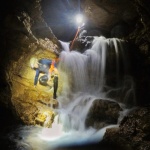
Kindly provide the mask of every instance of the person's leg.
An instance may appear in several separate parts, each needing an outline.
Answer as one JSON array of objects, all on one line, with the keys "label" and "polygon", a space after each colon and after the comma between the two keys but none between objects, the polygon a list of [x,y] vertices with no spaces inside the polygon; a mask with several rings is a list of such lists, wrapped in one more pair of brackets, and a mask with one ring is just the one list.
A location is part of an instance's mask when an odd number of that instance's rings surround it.
[{"label": "person's leg", "polygon": [[58,84],[58,75],[55,75],[54,78],[53,82],[54,86],[53,84],[54,88],[53,98],[56,99],[57,98],[57,94]]}]

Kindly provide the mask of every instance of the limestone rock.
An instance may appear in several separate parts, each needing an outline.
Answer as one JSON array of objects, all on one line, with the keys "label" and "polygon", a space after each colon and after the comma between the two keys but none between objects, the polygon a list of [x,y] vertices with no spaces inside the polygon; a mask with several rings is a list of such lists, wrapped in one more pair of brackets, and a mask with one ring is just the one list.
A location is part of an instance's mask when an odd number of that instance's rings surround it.
[{"label": "limestone rock", "polygon": [[[150,138],[149,140],[150,134],[150,121],[149,123],[150,117],[150,110],[149,105],[148,107],[138,108],[137,108],[132,111],[122,120],[118,129],[114,131],[114,129],[107,129],[106,134],[105,132],[104,140],[107,141],[114,143],[117,141],[121,145],[125,145],[130,149],[143,150],[141,149],[149,150],[150,148]],[[113,135],[113,139],[112,137]]]},{"label": "limestone rock", "polygon": [[119,116],[120,111],[122,110],[118,103],[111,101],[99,99],[98,99],[94,101],[92,107],[90,109],[86,119],[86,125],[87,127],[91,126],[97,129],[99,129],[108,125],[115,124],[116,124]]},{"label": "limestone rock", "polygon": [[[28,0],[24,0],[20,2],[17,0],[16,5],[12,5],[12,9],[5,17],[3,21],[4,25],[4,30],[2,31],[3,37],[2,49],[6,50],[2,52],[1,66],[2,70],[0,70],[1,75],[0,82],[2,83],[0,88],[3,89],[0,91],[1,97],[1,102],[5,104],[7,107],[11,107],[15,115],[22,120],[22,122],[29,125],[33,125],[38,124],[44,126],[50,127],[54,117],[54,111],[47,105],[52,101],[53,89],[49,90],[53,85],[53,78],[49,83],[51,87],[45,87],[38,84],[36,89],[33,85],[35,75],[35,71],[31,68],[30,64],[30,60],[32,57],[41,58],[53,59],[59,54],[60,50],[60,44],[58,40],[47,25],[44,19],[43,21],[41,8],[39,0],[35,0],[32,2]],[[39,100],[43,102],[44,103],[39,103]]]},{"label": "limestone rock", "polygon": [[130,26],[137,15],[134,7],[130,1],[124,0],[118,1],[102,0],[96,1],[98,0],[92,0],[94,1],[88,0],[86,0],[82,2],[82,7],[84,11],[84,13],[86,17],[86,21],[92,26],[100,28],[106,30],[111,30],[114,26],[119,24],[122,22],[126,23]]}]

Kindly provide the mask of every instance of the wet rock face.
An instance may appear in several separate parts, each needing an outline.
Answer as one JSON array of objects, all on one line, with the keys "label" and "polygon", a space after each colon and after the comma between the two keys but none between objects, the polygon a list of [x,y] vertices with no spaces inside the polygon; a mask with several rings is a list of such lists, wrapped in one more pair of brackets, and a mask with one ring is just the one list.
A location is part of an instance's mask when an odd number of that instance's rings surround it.
[{"label": "wet rock face", "polygon": [[137,92],[136,92],[139,103],[141,105],[149,104],[149,99],[150,95],[149,91],[150,87],[150,82],[149,78],[150,74],[150,49],[149,51],[150,43],[150,38],[149,40],[150,34],[150,18],[149,20],[150,11],[149,13],[150,8],[150,4],[145,0],[134,0],[133,3],[136,8],[136,10],[138,14],[138,19],[136,23],[135,29],[131,32],[129,36],[126,37],[126,39],[132,43],[133,43],[134,47],[131,49],[136,49],[137,59],[134,65],[137,70],[137,72],[135,76],[136,83],[136,88]]},{"label": "wet rock face", "polygon": [[141,108],[136,110],[131,114],[123,119],[120,125],[120,135],[124,137],[128,141],[129,139],[135,149],[150,149],[150,142],[149,144],[150,138],[150,111],[149,107],[145,108]]},{"label": "wet rock face", "polygon": [[[130,30],[128,29],[131,29],[136,17],[137,16],[136,11],[131,2],[126,0],[116,1],[117,0],[112,1],[108,0],[96,0],[92,1],[90,0],[86,0],[82,2],[82,7],[86,17],[87,23],[91,25],[107,31],[111,31],[112,37],[120,36],[124,34],[124,35],[128,33],[129,33]],[[126,33],[125,32],[124,30],[126,30]],[[125,33],[122,33],[123,32]]]},{"label": "wet rock face", "polygon": [[82,53],[84,53],[84,51],[90,48],[91,48],[94,37],[92,36],[82,36],[78,38],[74,41],[70,43],[70,50],[74,50],[78,51]]},{"label": "wet rock face", "polygon": [[[125,117],[122,121],[120,125],[120,128],[116,130],[114,129],[108,129],[106,132],[105,137],[104,135],[104,140],[112,142],[114,142],[116,141],[122,145],[124,144],[127,146],[137,150],[143,150],[141,149],[149,150],[150,148],[150,130],[150,121],[149,123],[150,117],[150,107],[146,107],[144,108],[138,108],[129,113],[129,115]],[[113,135],[114,139],[111,138]]]},{"label": "wet rock face", "polygon": [[[45,116],[43,111],[47,111],[48,107],[46,106],[50,101],[52,96],[52,92],[47,91],[47,87],[40,86],[39,84],[37,88],[33,88],[33,81],[35,73],[30,67],[29,59],[33,57],[42,58],[46,58],[50,59],[56,57],[56,54],[58,54],[60,49],[60,45],[58,40],[52,32],[45,22],[42,17],[42,13],[40,4],[40,0],[33,0],[32,2],[29,0],[25,0],[21,1],[17,0],[13,1],[14,2],[8,0],[8,11],[5,10],[5,15],[2,20],[1,29],[2,30],[1,35],[2,46],[0,65],[1,68],[0,73],[1,73],[0,80],[1,83],[0,88],[1,100],[7,107],[11,107],[22,120],[27,124],[34,124],[35,120],[41,124],[44,124]],[[144,99],[150,95],[148,95],[150,87],[149,78],[150,71],[149,68],[150,63],[149,60],[149,45],[150,41],[148,37],[149,37],[149,3],[146,1],[138,0],[134,0],[134,5],[136,9],[131,9],[134,7],[128,2],[123,0],[119,1],[115,0],[112,1],[108,0],[96,0],[92,1],[88,0],[84,0],[81,5],[85,14],[89,20],[88,22],[89,28],[87,35],[101,35],[101,32],[98,33],[99,30],[94,29],[99,29],[106,30],[112,34],[108,36],[117,37],[121,37],[126,34],[120,32],[125,29],[132,26],[136,17],[138,12],[138,21],[136,25],[135,30],[125,39],[132,41],[139,49],[139,51],[142,56],[142,62],[138,63],[142,69],[137,74],[138,87],[137,91],[138,95],[142,90],[145,95]],[[83,39],[76,44],[77,48],[82,47],[88,46],[88,41],[85,36]],[[142,95],[137,97],[143,98],[143,93]],[[95,28],[91,31],[90,27]],[[72,2],[77,4],[75,0]],[[47,113],[51,115],[51,111]],[[146,103],[149,103],[148,99]],[[141,78],[144,74],[145,76]],[[53,119],[53,113],[52,116]]]},{"label": "wet rock face", "polygon": [[[31,3],[30,1],[15,1],[15,5],[12,5],[10,12],[7,12],[3,20],[3,30],[1,34],[3,35],[2,44],[3,51],[1,54],[1,67],[0,74],[1,72],[0,82],[2,83],[0,86],[1,102],[5,104],[7,107],[11,107],[15,115],[19,117],[25,124],[31,124],[33,125],[38,124],[44,126],[50,127],[53,121],[54,117],[54,112],[49,107],[52,100],[53,91],[50,91],[50,88],[45,86],[38,85],[35,89],[33,84],[35,75],[35,70],[31,69],[30,59],[34,57],[38,59],[44,58],[51,59],[56,58],[56,55],[58,55],[60,48],[59,42],[52,32],[43,19],[41,15],[42,13],[40,3],[41,2],[36,0]],[[50,82],[51,86],[53,83],[53,78]]]},{"label": "wet rock face", "polygon": [[104,127],[108,125],[116,124],[117,123],[120,111],[122,110],[118,103],[112,101],[104,100],[95,100],[93,103],[92,107],[90,109],[86,119],[86,123],[85,123],[87,127],[90,127],[91,126],[97,129],[103,128]]}]

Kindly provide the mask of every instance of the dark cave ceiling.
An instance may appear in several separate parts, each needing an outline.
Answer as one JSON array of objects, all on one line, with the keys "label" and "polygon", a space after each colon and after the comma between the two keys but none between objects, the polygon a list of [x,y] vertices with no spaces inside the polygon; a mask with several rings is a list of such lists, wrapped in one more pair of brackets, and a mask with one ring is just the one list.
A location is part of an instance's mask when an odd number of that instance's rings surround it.
[{"label": "dark cave ceiling", "polygon": [[[27,76],[30,70],[32,72],[31,68],[29,68],[29,58],[36,52],[42,55],[39,57],[43,57],[43,51],[48,47],[41,47],[49,42],[50,44],[50,49],[54,49],[56,45],[50,41],[56,41],[52,33],[47,29],[49,29],[45,24],[41,15],[41,9],[38,0],[7,0],[0,6],[1,28],[0,37],[2,42],[1,49],[2,55],[0,60],[1,70],[0,82],[1,84],[1,101],[7,106],[16,106],[11,109],[16,109],[18,114],[20,114],[21,119],[23,115],[24,122],[29,122],[37,109],[36,109],[34,101],[38,106],[38,99],[49,99],[49,95],[37,95],[37,93],[34,89],[32,80],[28,84],[27,80],[31,78]],[[87,20],[86,24],[90,28],[98,29],[107,31],[112,33],[109,36],[113,37],[134,28],[135,30],[127,40],[128,40],[138,47],[136,59],[134,63],[137,84],[136,91],[139,103],[143,105],[148,104],[150,95],[149,91],[150,87],[150,82],[149,78],[150,74],[150,54],[149,49],[150,45],[150,41],[148,37],[150,37],[150,23],[149,19],[150,13],[147,2],[138,12],[139,16],[139,22],[135,21],[136,17],[136,13],[131,4],[128,0],[81,0],[82,4],[81,7],[82,7],[81,11],[85,14]],[[79,4],[77,0],[42,0],[42,8],[44,19],[53,31],[57,38],[61,40],[69,41],[73,39],[77,27],[74,21],[75,14],[79,12]],[[142,7],[139,4],[140,0],[134,0],[138,9]],[[8,20],[2,21],[8,13]],[[132,52],[133,48],[131,46],[131,54],[133,57]],[[47,57],[47,53],[45,53],[44,57]],[[37,2],[35,6],[33,2]],[[22,12],[26,12],[24,16]],[[33,92],[34,97],[30,93]],[[15,14],[16,11],[20,12]],[[40,42],[45,44],[39,44]],[[142,53],[142,59],[140,58]],[[30,86],[27,85],[30,83]]]},{"label": "dark cave ceiling", "polygon": [[79,1],[76,3],[77,0],[76,1],[74,0],[42,0],[42,6],[43,16],[48,25],[49,25],[54,33],[58,39],[67,41],[72,40],[73,36],[74,37],[77,27],[74,17],[76,14],[80,12],[80,3],[77,3],[81,1]]},{"label": "dark cave ceiling", "polygon": [[50,26],[53,32],[59,40],[69,41],[74,39],[75,34],[77,29],[77,25],[75,21],[75,15],[81,12],[84,15],[85,19],[86,27],[88,28],[92,28],[97,29],[103,33],[108,37],[113,33],[112,37],[115,37],[114,33],[118,32],[120,32],[116,34],[128,34],[134,27],[134,23],[137,16],[136,12],[133,6],[130,1],[126,0],[92,0],[94,1],[88,0],[42,0],[42,6],[43,16],[48,25]]},{"label": "dark cave ceiling", "polygon": [[[73,40],[74,37],[77,30],[77,25],[75,21],[75,16],[80,12],[84,15],[85,19],[85,23],[87,28],[91,28],[96,29],[96,33],[99,29],[100,33],[104,33],[104,36],[109,37],[115,37],[114,33],[115,34],[123,34],[124,37],[124,35],[129,33],[133,29],[134,29],[135,22],[137,15],[135,9],[129,0],[41,0],[43,15],[43,17],[46,22],[50,27],[55,35],[59,40],[65,41],[69,41]],[[3,5],[0,6],[1,20],[2,20],[6,13],[8,13],[17,5],[16,11],[21,9],[20,4],[21,6],[21,2],[18,0],[13,1],[9,0],[5,1],[3,1]],[[113,35],[109,35],[112,34],[113,32]],[[20,3],[19,5],[17,4]]]}]

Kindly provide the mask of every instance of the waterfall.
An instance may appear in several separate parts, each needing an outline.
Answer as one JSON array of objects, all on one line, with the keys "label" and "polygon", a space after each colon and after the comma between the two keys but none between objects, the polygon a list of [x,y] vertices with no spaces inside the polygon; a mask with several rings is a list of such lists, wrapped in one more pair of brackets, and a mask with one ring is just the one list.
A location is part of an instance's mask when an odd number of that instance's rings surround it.
[{"label": "waterfall", "polygon": [[[116,102],[121,106],[126,106],[126,108],[130,108],[136,104],[135,98],[134,87],[134,82],[132,76],[130,72],[131,70],[129,60],[127,43],[125,41],[115,38],[107,39],[103,37],[94,37],[94,39],[91,48],[86,50],[82,53],[75,51],[69,51],[69,43],[67,43],[60,41],[63,49],[60,55],[60,61],[58,66],[59,74],[59,81],[61,88],[61,92],[58,97],[59,108],[53,111],[57,111],[57,116],[51,128],[36,127],[31,126],[27,126],[19,128],[11,137],[17,144],[19,148],[21,147],[28,150],[32,149],[39,150],[48,150],[59,147],[69,145],[80,145],[100,142],[103,138],[106,128],[113,127],[118,127],[118,125],[114,123],[109,125],[107,124],[99,130],[95,128],[86,126],[86,120],[88,116],[89,111],[92,105],[95,100],[107,101]],[[117,113],[121,113],[117,121],[120,122],[124,115],[129,111],[123,107],[123,111]],[[45,125],[46,127],[47,122],[51,118],[47,118]],[[18,140],[16,135],[19,135]]]},{"label": "waterfall", "polygon": [[69,52],[69,44],[71,43],[67,42],[64,42],[59,40],[60,44],[61,42],[62,49],[68,52]]},{"label": "waterfall", "polygon": [[62,88],[62,92],[58,99],[59,103],[59,109],[61,118],[64,124],[65,130],[85,130],[84,124],[88,111],[91,107],[92,103],[95,99],[105,99],[115,101],[119,103],[125,104],[127,106],[131,106],[135,105],[134,83],[131,75],[130,75],[128,63],[129,60],[126,47],[126,42],[122,40],[115,38],[107,39],[104,37],[95,37],[92,44],[91,48],[86,50],[83,54],[76,51],[69,51],[65,49],[61,52],[60,59],[59,69],[61,76]]}]

